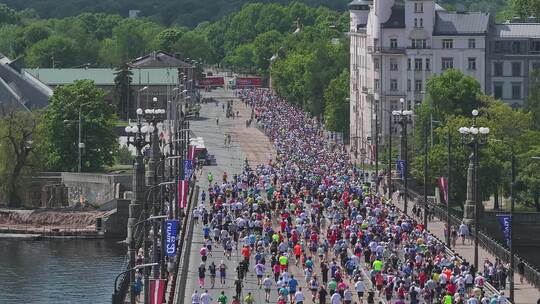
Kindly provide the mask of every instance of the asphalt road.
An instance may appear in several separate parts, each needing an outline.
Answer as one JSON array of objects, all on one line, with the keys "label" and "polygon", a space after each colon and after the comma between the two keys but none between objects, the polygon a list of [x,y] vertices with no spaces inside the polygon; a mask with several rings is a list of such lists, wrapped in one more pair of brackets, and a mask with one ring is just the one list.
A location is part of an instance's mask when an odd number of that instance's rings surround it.
[{"label": "asphalt road", "polygon": [[[200,120],[191,121],[190,127],[196,136],[203,137],[209,153],[215,155],[217,165],[205,166],[198,178],[201,191],[208,188],[208,182],[206,178],[208,172],[212,172],[215,180],[221,180],[224,171],[231,177],[234,173],[241,172],[245,158],[249,156],[250,161],[256,161],[256,157],[271,157],[270,151],[266,151],[266,155],[257,154],[252,151],[245,151],[251,149],[245,142],[250,138],[239,138],[236,134],[244,132],[245,124],[247,110],[241,102],[237,101],[232,108],[242,110],[241,118],[231,119],[225,118],[225,113],[222,108],[222,102],[217,106],[213,103],[202,105]],[[223,259],[228,267],[227,274],[227,281],[225,285],[219,284],[219,272],[216,281],[215,288],[211,289],[209,273],[206,274],[205,287],[201,290],[198,284],[198,274],[197,269],[201,262],[199,251],[203,245],[202,224],[195,225],[190,254],[190,266],[188,272],[188,280],[184,303],[191,303],[191,297],[195,289],[200,293],[208,289],[215,302],[221,291],[225,291],[230,303],[235,293],[234,289],[235,269],[242,257],[239,251],[233,250],[232,260],[227,260],[224,256],[223,247],[217,247],[215,243],[212,254],[207,261],[207,266],[213,261],[218,266]],[[252,292],[257,303],[264,303],[264,290],[259,288],[252,268],[244,281],[243,295],[247,295],[248,290]],[[202,96],[212,96],[233,99],[232,91],[216,90],[209,93],[204,92]],[[224,145],[225,133],[232,133],[232,143],[229,147]],[[272,295],[273,304],[277,301],[277,293],[274,287]],[[252,128],[252,132],[258,132],[259,141],[264,135]],[[269,265],[266,273],[271,274]],[[219,120],[219,124],[216,124],[216,116]],[[255,265],[251,260],[250,267]]]}]

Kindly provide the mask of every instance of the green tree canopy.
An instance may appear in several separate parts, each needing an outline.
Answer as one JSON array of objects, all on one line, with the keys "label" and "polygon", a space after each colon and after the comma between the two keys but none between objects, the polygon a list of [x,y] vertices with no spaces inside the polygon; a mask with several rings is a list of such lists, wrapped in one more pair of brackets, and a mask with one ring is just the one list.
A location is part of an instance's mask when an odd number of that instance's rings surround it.
[{"label": "green tree canopy", "polygon": [[27,53],[26,60],[27,65],[34,68],[41,67],[55,66],[56,67],[71,67],[78,64],[78,54],[79,50],[76,42],[72,39],[61,36],[55,35],[49,37],[34,44],[30,47]]},{"label": "green tree canopy", "polygon": [[324,116],[325,126],[329,131],[343,132],[344,138],[348,138],[350,122],[349,85],[349,70],[345,68],[337,78],[331,80],[324,92],[325,106],[325,112]]},{"label": "green tree canopy", "polygon": [[91,80],[81,80],[69,85],[60,86],[56,88],[53,95],[50,99],[49,104],[38,127],[41,142],[39,148],[45,163],[49,169],[61,171],[76,171],[78,163],[78,124],[79,110],[82,115],[82,141],[85,145],[82,157],[82,172],[102,171],[104,167],[112,165],[114,160],[114,155],[118,148],[117,137],[113,130],[116,120],[113,107],[104,101],[105,91],[97,88]]}]

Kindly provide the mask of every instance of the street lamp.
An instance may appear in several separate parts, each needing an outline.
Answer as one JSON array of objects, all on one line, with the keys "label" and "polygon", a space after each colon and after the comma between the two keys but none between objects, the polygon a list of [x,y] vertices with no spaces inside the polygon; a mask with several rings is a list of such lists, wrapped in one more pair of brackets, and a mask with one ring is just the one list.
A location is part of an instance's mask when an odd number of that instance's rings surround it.
[{"label": "street lamp", "polygon": [[77,122],[78,124],[78,140],[77,144],[78,154],[78,167],[77,172],[81,174],[82,160],[82,151],[85,147],[85,145],[82,141],[82,109],[83,105],[80,105],[78,113],[78,120],[65,120],[62,122],[66,123],[73,122]]},{"label": "street lamp", "polygon": [[[133,175],[132,192],[134,194],[129,206],[129,213],[127,235],[126,241],[128,245],[129,264],[131,268],[135,267],[135,245],[134,232],[136,221],[139,217],[140,211],[140,203],[143,199],[145,185],[144,182],[144,166],[142,154],[142,149],[150,143],[146,139],[146,133],[151,130],[152,126],[142,126],[142,120],[143,110],[139,107],[136,111],[137,117],[137,126],[128,126],[124,129],[128,137],[127,144],[136,148],[136,156],[133,165]],[[135,293],[133,288],[133,284],[135,280],[135,275],[132,271],[130,274],[130,303],[135,304]]]},{"label": "street lamp", "polygon": [[474,109],[472,112],[473,118],[473,125],[470,127],[460,127],[458,131],[462,136],[462,140],[470,147],[471,153],[469,157],[469,166],[467,172],[467,195],[464,210],[463,220],[465,224],[474,224],[474,265],[478,268],[478,230],[479,214],[482,207],[478,191],[478,171],[479,147],[486,144],[490,130],[486,127],[477,127],[476,119],[479,114],[478,110]]},{"label": "street lamp", "polygon": [[408,211],[408,172],[408,165],[407,132],[407,128],[408,124],[412,123],[412,116],[413,112],[409,110],[405,110],[405,100],[402,98],[400,98],[401,110],[391,111],[394,118],[394,122],[400,124],[401,128],[401,133],[400,160],[397,162],[401,162],[402,178],[404,181],[404,211],[406,215]]},{"label": "street lamp", "polygon": [[[117,284],[118,278],[122,275],[128,273],[133,273],[134,275],[134,271],[141,269],[155,266],[158,263],[152,263],[148,264],[143,264],[135,266],[117,275],[114,281],[114,289],[112,297],[112,304],[117,304],[122,303],[121,299],[118,299]],[[148,288],[146,285],[144,289]]]}]

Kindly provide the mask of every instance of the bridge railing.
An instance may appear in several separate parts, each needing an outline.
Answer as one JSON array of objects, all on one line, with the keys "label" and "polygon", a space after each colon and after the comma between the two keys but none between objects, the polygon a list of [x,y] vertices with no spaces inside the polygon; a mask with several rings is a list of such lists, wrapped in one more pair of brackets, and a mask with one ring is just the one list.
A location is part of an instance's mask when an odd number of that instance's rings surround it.
[{"label": "bridge railing", "polygon": [[[478,235],[479,242],[484,249],[494,256],[508,263],[510,262],[510,251],[499,242],[488,235],[480,229]],[[520,260],[525,264],[524,275],[525,279],[537,288],[540,288],[540,271],[535,267],[517,254],[514,254],[514,261],[516,266]],[[440,219],[446,221],[447,217],[447,211],[446,206],[440,205],[428,200],[429,210],[433,214]],[[454,209],[451,209],[450,224],[454,226],[459,226],[462,222],[462,215]],[[423,205],[423,196],[413,191],[408,190],[409,196],[421,206]]]}]

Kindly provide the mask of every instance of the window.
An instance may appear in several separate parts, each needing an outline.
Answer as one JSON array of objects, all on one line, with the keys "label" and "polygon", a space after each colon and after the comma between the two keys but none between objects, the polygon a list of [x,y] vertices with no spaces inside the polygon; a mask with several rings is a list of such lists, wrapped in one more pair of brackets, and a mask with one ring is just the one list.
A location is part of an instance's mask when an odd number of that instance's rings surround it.
[{"label": "window", "polygon": [[398,47],[397,39],[393,38],[391,39],[390,40],[390,48],[394,48],[393,49]]},{"label": "window", "polygon": [[380,83],[379,79],[374,79],[374,88],[375,90],[379,90],[380,88]]},{"label": "window", "polygon": [[422,80],[415,80],[415,91],[418,92],[422,91]]},{"label": "window", "polygon": [[530,44],[530,51],[534,53],[540,53],[540,41],[531,41]]},{"label": "window", "polygon": [[425,39],[412,39],[411,41],[411,45],[413,49],[423,49],[427,48],[427,44]]},{"label": "window", "polygon": [[469,57],[468,60],[468,69],[471,70],[476,70],[476,58],[474,57]]},{"label": "window", "polygon": [[451,69],[453,68],[453,58],[442,58],[442,70]]},{"label": "window", "polygon": [[499,99],[503,97],[503,83],[501,82],[495,82],[493,85],[493,87],[494,97]]},{"label": "window", "polygon": [[397,79],[391,79],[390,84],[390,90],[393,91],[397,91],[398,89],[398,83]]},{"label": "window", "polygon": [[512,99],[521,99],[521,82],[513,82],[512,85]]},{"label": "window", "polygon": [[419,21],[419,27],[422,28],[423,28],[423,18],[421,18],[419,19],[420,23]]},{"label": "window", "polygon": [[521,76],[521,62],[512,62],[512,76]]},{"label": "window", "polygon": [[397,103],[399,103],[395,100],[392,100],[391,103],[391,110],[393,111],[398,109]]},{"label": "window", "polygon": [[375,70],[379,70],[380,68],[380,62],[378,58],[375,58],[374,61],[374,68]]},{"label": "window", "polygon": [[418,27],[418,19],[416,18],[414,18],[414,26],[415,28]]},{"label": "window", "polygon": [[476,48],[476,40],[474,39],[468,39],[468,44],[469,48],[473,49]]},{"label": "window", "polygon": [[415,70],[418,71],[422,70],[422,59],[415,59]]},{"label": "window", "polygon": [[410,57],[407,61],[407,69],[410,70],[411,70],[411,61]]},{"label": "window", "polygon": [[394,71],[398,70],[398,65],[396,59],[392,58],[390,60],[390,70],[393,70]]},{"label": "window", "polygon": [[519,54],[521,50],[521,42],[519,41],[513,41],[511,45],[512,46],[511,50],[512,48],[512,53],[515,54]]},{"label": "window", "polygon": [[494,76],[503,76],[503,63],[501,62],[495,62],[494,65]]},{"label": "window", "polygon": [[502,41],[495,41],[494,47],[495,51],[495,53],[502,53],[503,51],[504,50]]},{"label": "window", "polygon": [[425,60],[425,68],[428,72],[430,69],[430,60],[431,59],[427,58]]},{"label": "window", "polygon": [[409,78],[407,81],[407,91],[409,91],[410,93],[411,89],[411,81]]},{"label": "window", "polygon": [[417,13],[423,13],[423,3],[421,2],[415,2],[414,5],[414,12]]},{"label": "window", "polygon": [[443,39],[442,42],[442,48],[449,49],[453,48],[453,39]]}]

